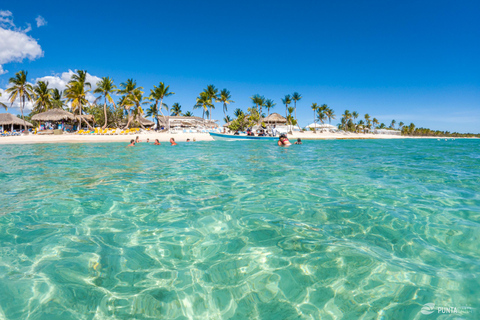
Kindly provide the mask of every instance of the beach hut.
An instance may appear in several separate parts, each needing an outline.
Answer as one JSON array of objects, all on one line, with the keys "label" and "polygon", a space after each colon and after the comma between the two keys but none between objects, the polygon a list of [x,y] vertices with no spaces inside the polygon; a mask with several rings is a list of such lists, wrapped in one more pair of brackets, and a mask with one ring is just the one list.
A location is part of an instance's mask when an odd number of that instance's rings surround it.
[{"label": "beach hut", "polygon": [[57,122],[61,121],[70,120],[74,121],[78,119],[71,113],[62,109],[52,109],[38,114],[37,114],[32,117],[32,120],[39,121],[48,121]]},{"label": "beach hut", "polygon": [[143,117],[139,116],[138,116],[136,120],[142,125],[145,127],[152,127],[156,124],[154,122],[147,119]]},{"label": "beach hut", "polygon": [[261,120],[266,124],[285,125],[286,125],[287,121],[287,119],[279,114],[277,113],[273,113]]},{"label": "beach hut", "polygon": [[34,126],[30,123],[21,119],[14,115],[9,113],[2,113],[1,115],[0,113],[0,118],[1,132],[2,132],[6,129],[4,128],[10,126],[11,131],[15,130],[15,126],[23,127],[24,125],[27,127],[32,127]]}]

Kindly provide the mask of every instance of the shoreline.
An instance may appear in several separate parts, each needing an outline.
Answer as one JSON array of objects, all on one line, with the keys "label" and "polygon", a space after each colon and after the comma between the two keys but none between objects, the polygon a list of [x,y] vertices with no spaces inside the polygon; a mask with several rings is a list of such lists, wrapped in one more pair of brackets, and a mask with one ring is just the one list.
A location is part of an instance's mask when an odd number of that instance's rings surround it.
[{"label": "shoreline", "polygon": [[[184,142],[189,138],[193,143],[193,138],[197,141],[215,141],[208,133],[142,133],[132,135],[78,135],[74,134],[52,135],[28,135],[22,136],[0,137],[0,145],[13,144],[32,144],[55,143],[97,143],[120,142],[128,143],[138,135],[142,143],[148,138],[152,143],[157,139],[161,142],[168,142],[172,136],[178,142]],[[326,133],[315,133],[311,132],[299,133],[298,132],[287,136],[292,142],[298,138],[305,140],[364,140],[387,139],[469,139],[471,138],[449,137],[444,137],[400,136],[373,134],[353,133],[346,134]]]}]

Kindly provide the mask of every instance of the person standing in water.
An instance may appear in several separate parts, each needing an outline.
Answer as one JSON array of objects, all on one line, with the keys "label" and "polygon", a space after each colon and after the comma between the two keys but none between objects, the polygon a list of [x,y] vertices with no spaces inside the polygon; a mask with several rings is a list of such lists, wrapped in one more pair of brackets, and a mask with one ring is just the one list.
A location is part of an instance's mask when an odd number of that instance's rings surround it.
[{"label": "person standing in water", "polygon": [[154,145],[161,145],[161,144],[158,139],[155,139]]},{"label": "person standing in water", "polygon": [[177,144],[174,139],[175,138],[171,138],[170,140],[171,146],[173,146],[177,145]]},{"label": "person standing in water", "polygon": [[279,138],[278,143],[277,141],[278,146],[290,146],[291,144],[288,139],[285,135],[281,135]]},{"label": "person standing in water", "polygon": [[130,144],[126,147],[131,147],[135,146],[135,140],[132,139],[130,142]]}]

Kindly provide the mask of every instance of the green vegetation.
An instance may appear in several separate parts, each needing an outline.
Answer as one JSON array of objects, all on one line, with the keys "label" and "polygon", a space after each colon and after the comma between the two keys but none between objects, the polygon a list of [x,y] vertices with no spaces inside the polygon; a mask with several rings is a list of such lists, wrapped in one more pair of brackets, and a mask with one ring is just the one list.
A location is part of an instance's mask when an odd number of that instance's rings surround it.
[{"label": "green vegetation", "polygon": [[[91,130],[90,124],[84,120],[85,114],[92,115],[96,124],[102,124],[102,128],[113,127],[119,127],[142,126],[138,119],[144,116],[154,118],[159,128],[158,115],[165,116],[162,109],[166,109],[166,118],[173,116],[182,116],[190,117],[194,114],[190,111],[182,113],[181,105],[177,102],[170,108],[162,101],[175,93],[170,91],[170,87],[162,82],[150,89],[150,93],[146,98],[142,87],[138,87],[134,78],[120,84],[118,89],[110,77],[104,77],[96,83],[96,87],[92,93],[98,96],[93,102],[87,101],[87,96],[92,90],[92,86],[87,80],[87,70],[78,70],[73,74],[64,91],[49,87],[49,82],[39,81],[33,85],[27,82],[27,72],[22,70],[9,79],[9,87],[4,91],[9,95],[8,99],[11,105],[18,100],[20,106],[22,119],[29,120],[34,114],[57,108],[69,111],[76,115],[80,130],[83,120]],[[273,100],[257,94],[250,97],[253,104],[245,113],[238,107],[234,112],[234,118],[227,115],[228,105],[234,103],[230,91],[225,88],[220,91],[211,83],[197,97],[193,109],[202,109],[202,118],[211,120],[212,116],[211,112],[217,102],[222,103],[225,123],[230,123],[229,129],[234,130],[244,130],[249,127],[260,124],[263,118],[270,115],[270,111],[277,105]],[[388,126],[367,114],[362,118],[357,111],[350,112],[347,108],[341,116],[337,128],[348,132],[367,133],[378,129],[397,130],[406,136],[480,137],[480,134],[463,134],[455,132],[433,130],[426,128],[416,128],[413,123],[406,125],[393,119]],[[285,95],[281,100],[285,107],[285,116],[287,120],[287,125],[299,125],[296,113],[298,102],[304,98],[299,92]],[[328,119],[329,125],[336,117],[335,111],[326,104],[320,105],[314,101],[310,107],[313,112],[313,120],[315,124],[320,123],[324,125]],[[27,102],[33,102],[33,108],[29,115],[24,116],[24,109]],[[142,106],[150,102],[149,108],[144,111]],[[7,105],[0,103],[0,107],[8,109]],[[267,116],[263,112],[263,108],[267,108]],[[103,105],[98,104],[103,99]],[[117,95],[118,101],[114,102]]]}]

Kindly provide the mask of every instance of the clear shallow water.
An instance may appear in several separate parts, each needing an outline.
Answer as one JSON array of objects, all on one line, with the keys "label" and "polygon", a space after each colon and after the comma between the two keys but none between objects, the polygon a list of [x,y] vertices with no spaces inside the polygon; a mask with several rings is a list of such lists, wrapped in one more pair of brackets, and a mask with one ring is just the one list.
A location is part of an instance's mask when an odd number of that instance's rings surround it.
[{"label": "clear shallow water", "polygon": [[267,142],[199,142],[175,147],[146,145],[125,149],[123,144],[13,145],[0,146],[0,319],[381,319],[432,319],[443,316],[437,314],[423,315],[419,312],[425,303],[448,307],[472,306],[474,312],[461,315],[467,319],[480,318],[480,140],[409,140],[391,141],[369,140],[365,141],[307,141],[304,145],[281,148]]}]

